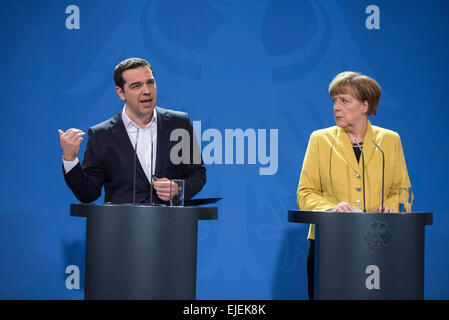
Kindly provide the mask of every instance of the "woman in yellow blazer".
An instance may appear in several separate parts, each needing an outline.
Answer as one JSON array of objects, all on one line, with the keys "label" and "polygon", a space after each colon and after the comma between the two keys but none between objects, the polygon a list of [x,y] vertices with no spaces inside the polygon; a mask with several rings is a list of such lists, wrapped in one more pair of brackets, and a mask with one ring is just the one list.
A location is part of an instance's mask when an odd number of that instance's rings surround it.
[{"label": "woman in yellow blazer", "polygon": [[[398,191],[400,186],[411,187],[408,175],[401,142],[399,135],[395,132],[372,125],[368,120],[367,116],[376,114],[381,94],[381,89],[375,80],[367,76],[352,72],[342,72],[334,78],[329,87],[329,93],[334,103],[333,109],[336,126],[316,131],[311,134],[304,160],[297,192],[297,200],[300,210],[323,211],[356,212],[365,209],[370,212],[380,212],[382,208],[382,167],[383,163],[381,151],[376,147],[375,143],[382,149],[385,155],[384,196],[384,212],[394,212],[398,210]],[[309,229],[308,239],[311,240],[308,259],[309,298],[313,299],[313,265],[315,226],[311,225]],[[365,169],[365,203],[363,198],[363,157]],[[364,150],[362,158],[360,149]]]}]

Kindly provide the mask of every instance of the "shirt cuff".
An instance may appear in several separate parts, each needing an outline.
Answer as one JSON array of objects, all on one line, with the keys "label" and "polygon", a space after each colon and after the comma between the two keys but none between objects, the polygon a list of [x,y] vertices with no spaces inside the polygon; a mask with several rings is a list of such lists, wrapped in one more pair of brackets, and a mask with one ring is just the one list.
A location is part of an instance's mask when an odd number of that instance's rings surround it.
[{"label": "shirt cuff", "polygon": [[63,159],[63,164],[64,170],[66,174],[72,169],[79,163],[79,159],[77,157],[75,160],[71,161],[67,161]]}]

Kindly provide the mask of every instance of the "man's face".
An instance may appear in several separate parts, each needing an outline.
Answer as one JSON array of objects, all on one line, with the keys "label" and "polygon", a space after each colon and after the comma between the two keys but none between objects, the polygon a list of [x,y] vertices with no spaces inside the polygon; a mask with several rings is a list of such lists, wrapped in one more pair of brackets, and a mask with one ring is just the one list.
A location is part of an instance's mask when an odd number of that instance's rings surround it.
[{"label": "man's face", "polygon": [[127,108],[130,118],[134,117],[139,119],[144,120],[152,116],[156,103],[156,99],[157,93],[155,80],[152,71],[147,67],[142,66],[134,69],[128,69],[122,73],[122,77],[125,82],[123,86],[123,90],[117,86],[115,88],[121,99],[126,102]]}]

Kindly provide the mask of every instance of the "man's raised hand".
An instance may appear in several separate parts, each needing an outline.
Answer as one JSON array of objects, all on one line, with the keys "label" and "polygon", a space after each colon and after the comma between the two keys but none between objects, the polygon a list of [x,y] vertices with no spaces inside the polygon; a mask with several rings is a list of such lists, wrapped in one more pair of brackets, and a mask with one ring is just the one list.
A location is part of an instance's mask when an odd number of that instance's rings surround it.
[{"label": "man's raised hand", "polygon": [[71,161],[75,160],[78,155],[80,149],[80,145],[83,140],[84,132],[78,129],[72,128],[64,132],[58,128],[58,130],[60,137],[60,142],[63,153],[63,159],[67,161]]}]

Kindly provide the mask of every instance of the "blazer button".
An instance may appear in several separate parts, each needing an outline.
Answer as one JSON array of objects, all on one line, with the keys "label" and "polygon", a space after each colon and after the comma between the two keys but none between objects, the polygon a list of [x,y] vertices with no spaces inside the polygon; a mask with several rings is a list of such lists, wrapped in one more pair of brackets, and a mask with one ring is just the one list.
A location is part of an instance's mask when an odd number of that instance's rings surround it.
[{"label": "blazer button", "polygon": [[358,179],[362,178],[361,177],[357,172],[356,177]]},{"label": "blazer button", "polygon": [[356,189],[356,191],[360,192],[362,189],[360,186],[357,186]]},{"label": "blazer button", "polygon": [[358,206],[362,205],[361,204],[361,201],[359,200],[358,200],[354,203]]}]

